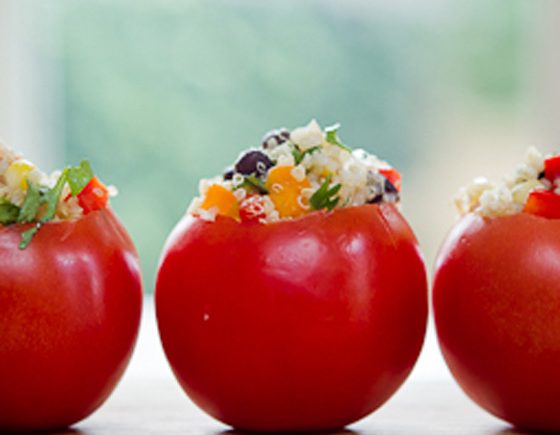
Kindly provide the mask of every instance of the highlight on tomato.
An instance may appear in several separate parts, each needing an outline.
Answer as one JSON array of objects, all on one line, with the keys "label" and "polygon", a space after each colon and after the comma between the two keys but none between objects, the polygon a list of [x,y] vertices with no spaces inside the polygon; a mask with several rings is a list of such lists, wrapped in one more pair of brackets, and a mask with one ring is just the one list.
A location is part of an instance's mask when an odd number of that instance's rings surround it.
[{"label": "highlight on tomato", "polygon": [[0,143],[0,432],[50,430],[66,428],[90,415],[108,398],[125,370],[132,353],[137,336],[141,311],[141,277],[136,250],[126,231],[108,205],[111,190],[96,177],[87,161],[49,176],[15,152]]},{"label": "highlight on tomato", "polygon": [[200,182],[201,191],[170,236],[163,251],[156,284],[156,308],[161,341],[170,364],[181,386],[198,406],[217,419],[238,429],[257,431],[322,431],[341,428],[369,415],[393,395],[413,368],[423,343],[427,314],[427,289],[425,269],[415,236],[398,210],[400,174],[388,164],[361,150],[352,151],[338,139],[338,124],[322,130],[314,120],[308,126],[289,131],[281,128],[265,135],[260,147],[242,153],[236,163],[221,176]]},{"label": "highlight on tomato", "polygon": [[462,191],[457,201],[462,218],[450,233],[439,254],[436,266],[433,294],[433,305],[440,346],[451,372],[466,394],[487,411],[517,427],[524,429],[560,432],[560,378],[557,371],[560,366],[560,226],[560,156],[543,157],[536,149],[530,149],[526,160],[512,175],[495,184],[481,178]]}]

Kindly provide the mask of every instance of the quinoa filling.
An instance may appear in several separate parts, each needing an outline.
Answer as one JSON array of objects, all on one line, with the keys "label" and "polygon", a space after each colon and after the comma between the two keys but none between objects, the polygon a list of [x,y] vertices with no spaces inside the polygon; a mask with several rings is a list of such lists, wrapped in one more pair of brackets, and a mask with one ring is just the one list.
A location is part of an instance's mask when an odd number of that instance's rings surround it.
[{"label": "quinoa filling", "polygon": [[89,213],[106,207],[113,188],[108,188],[96,178],[88,161],[82,161],[79,166],[66,168],[48,175],[38,169],[35,165],[4,145],[0,142],[0,227],[15,224],[35,224],[22,233],[21,249],[25,249],[42,225],[50,221],[76,220]]},{"label": "quinoa filling", "polygon": [[510,215],[524,212],[550,218],[560,218],[560,155],[544,156],[536,148],[532,147],[527,151],[525,161],[517,167],[513,173],[496,182],[492,182],[483,177],[478,177],[469,185],[461,190],[455,199],[455,205],[460,215],[475,213],[484,217],[494,217]]},{"label": "quinoa filling", "polygon": [[361,149],[352,150],[341,142],[338,136],[339,124],[322,129],[314,119],[306,126],[290,131],[284,128],[271,131],[264,136],[260,147],[251,149],[242,153],[235,164],[218,177],[201,180],[199,187],[200,195],[193,200],[188,212],[211,222],[219,215],[227,216],[238,221],[268,223],[284,219],[293,219],[315,211],[357,206],[367,204],[398,203],[401,178],[399,173],[387,163]]}]

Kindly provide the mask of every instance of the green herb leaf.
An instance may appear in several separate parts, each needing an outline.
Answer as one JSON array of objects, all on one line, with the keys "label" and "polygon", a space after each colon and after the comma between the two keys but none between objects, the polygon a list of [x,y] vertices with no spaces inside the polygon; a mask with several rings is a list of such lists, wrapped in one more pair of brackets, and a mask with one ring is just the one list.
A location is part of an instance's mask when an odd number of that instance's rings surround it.
[{"label": "green herb leaf", "polygon": [[330,176],[326,178],[326,179],[316,192],[311,196],[310,201],[311,206],[316,210],[325,209],[330,211],[335,208],[339,201],[341,197],[336,196],[342,187],[339,183],[331,188],[330,185],[332,177]]},{"label": "green herb leaf", "polygon": [[[28,181],[28,191],[17,222],[24,223],[36,222],[35,226],[25,231],[21,235],[21,242],[19,247],[22,251],[30,244],[34,236],[39,230],[43,224],[51,220],[55,217],[57,205],[63,188],[67,180],[67,170],[64,170],[53,188],[41,191]],[[44,204],[47,206],[44,216],[37,223],[39,207]],[[29,204],[27,208],[25,204]]]},{"label": "green herb leaf", "polygon": [[33,183],[27,180],[28,189],[22,206],[17,220],[18,223],[30,223],[36,220],[39,209],[42,204],[42,197],[41,192],[37,186]]},{"label": "green herb leaf", "polygon": [[60,176],[57,182],[53,188],[46,191],[43,198],[43,203],[47,205],[47,208],[45,214],[41,220],[42,223],[52,220],[56,214],[56,209],[64,186],[67,181],[68,173],[68,169],[65,169]]},{"label": "green herb leaf", "polygon": [[303,159],[303,154],[297,146],[294,146],[292,150],[292,154],[294,158],[295,164],[298,165]]},{"label": "green herb leaf", "polygon": [[339,147],[349,152],[353,151],[352,150],[341,142],[338,136],[338,130],[340,129],[340,125],[341,124],[337,123],[335,125],[329,126],[325,128],[326,137],[326,141],[331,144]]},{"label": "green herb leaf", "polygon": [[300,164],[303,160],[304,158],[307,154],[311,154],[316,151],[322,148],[320,147],[322,146],[315,146],[308,149],[302,152],[296,145],[292,151],[292,152],[294,159],[296,165]]},{"label": "green herb leaf", "polygon": [[0,225],[8,225],[16,223],[20,213],[20,208],[6,199],[0,199]]},{"label": "green herb leaf", "polygon": [[[21,238],[20,249],[25,249],[32,240],[33,236],[37,233],[43,224],[54,219],[59,201],[63,190],[66,183],[68,183],[72,196],[78,195],[84,189],[94,176],[90,163],[84,159],[79,166],[66,168],[61,174],[53,188],[39,188],[27,180],[28,188],[24,203],[18,213],[16,222],[21,223],[27,223],[36,222],[35,226],[26,231],[21,234]],[[43,216],[39,221],[38,217],[40,209],[44,205],[47,207]],[[9,214],[14,212],[9,210],[2,212],[2,208],[0,208],[0,220],[3,213]]]},{"label": "green herb leaf", "polygon": [[70,167],[65,170],[68,184],[70,188],[72,195],[75,196],[77,195],[84,189],[94,176],[94,174],[90,164],[88,160],[83,160],[78,167]]},{"label": "green herb leaf", "polygon": [[244,181],[244,185],[245,185],[256,190],[258,193],[263,194],[269,194],[268,189],[267,189],[263,180],[257,177],[253,174],[252,175],[246,176]]},{"label": "green herb leaf", "polygon": [[32,240],[34,235],[38,232],[41,227],[41,223],[37,223],[36,225],[22,233],[21,236],[21,241],[19,247],[22,251],[28,247]]}]

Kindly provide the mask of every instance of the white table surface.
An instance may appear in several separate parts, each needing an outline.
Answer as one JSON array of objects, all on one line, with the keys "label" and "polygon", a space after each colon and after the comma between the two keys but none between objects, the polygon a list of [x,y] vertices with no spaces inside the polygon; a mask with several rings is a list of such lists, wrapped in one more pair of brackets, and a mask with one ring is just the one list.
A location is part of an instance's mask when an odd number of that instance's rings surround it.
[{"label": "white table surface", "polygon": [[[237,434],[227,427],[207,416],[192,404],[177,384],[168,366],[159,342],[155,321],[153,301],[149,299],[145,303],[142,327],[137,348],[128,371],[112,396],[103,407],[90,417],[65,433],[78,435],[187,434],[214,435],[230,433]],[[521,434],[504,423],[481,410],[468,399],[453,382],[440,355],[432,326],[430,326],[422,355],[410,378],[391,400],[375,413],[350,427],[345,433],[360,435],[417,435],[453,434],[492,435]]]}]

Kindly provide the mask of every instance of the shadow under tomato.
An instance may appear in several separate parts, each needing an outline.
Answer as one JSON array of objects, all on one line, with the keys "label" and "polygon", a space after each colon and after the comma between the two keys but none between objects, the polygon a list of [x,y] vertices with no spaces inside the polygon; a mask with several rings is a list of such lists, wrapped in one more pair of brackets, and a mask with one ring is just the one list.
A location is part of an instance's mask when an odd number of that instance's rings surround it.
[{"label": "shadow under tomato", "polygon": [[[301,432],[290,432],[290,435],[312,435],[316,434],[327,435],[360,435],[360,433],[352,430],[346,429],[342,429],[340,430],[331,431],[324,432],[326,431],[319,431],[313,432],[315,431]],[[224,431],[219,432],[215,435],[256,435],[260,433],[260,432],[243,431],[232,429]]]},{"label": "shadow under tomato", "polygon": [[77,429],[67,428],[66,429],[50,430],[43,431],[23,432],[2,432],[3,435],[9,434],[20,435],[29,435],[33,434],[38,435],[88,435],[87,432],[82,431]]},{"label": "shadow under tomato", "polygon": [[558,432],[542,432],[526,430],[516,428],[512,427],[509,427],[495,433],[495,435],[539,435],[556,433]]}]

